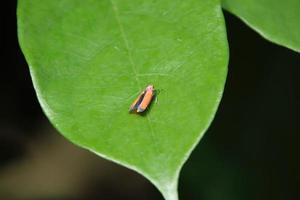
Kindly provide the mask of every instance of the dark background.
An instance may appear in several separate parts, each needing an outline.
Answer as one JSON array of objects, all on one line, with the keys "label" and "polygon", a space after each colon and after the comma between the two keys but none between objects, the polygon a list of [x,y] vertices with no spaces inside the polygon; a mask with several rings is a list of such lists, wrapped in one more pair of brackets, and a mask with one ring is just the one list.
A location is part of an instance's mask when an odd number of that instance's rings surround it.
[{"label": "dark background", "polygon": [[[268,42],[235,17],[225,12],[230,50],[230,60],[228,76],[223,99],[213,122],[210,128],[182,170],[179,189],[181,200],[241,200],[289,200],[300,199],[299,195],[300,177],[299,171],[300,167],[300,149],[299,145],[300,137],[299,119],[300,85],[300,54]],[[162,198],[157,190],[146,180],[136,173],[105,160],[71,144],[56,132],[42,112],[34,92],[26,62],[20,50],[17,39],[16,17],[15,13],[16,1],[2,1],[1,6],[1,19],[0,32],[1,36],[0,123],[0,199],[24,200],[47,199],[107,199],[158,200]]]}]

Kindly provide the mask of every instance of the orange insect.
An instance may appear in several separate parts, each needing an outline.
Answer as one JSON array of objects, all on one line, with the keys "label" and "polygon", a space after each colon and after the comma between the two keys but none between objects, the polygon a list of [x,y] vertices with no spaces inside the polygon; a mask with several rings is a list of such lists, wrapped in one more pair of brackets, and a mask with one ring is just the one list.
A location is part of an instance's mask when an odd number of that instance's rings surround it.
[{"label": "orange insect", "polygon": [[156,90],[155,90],[153,85],[148,85],[146,88],[137,98],[132,104],[130,107],[129,112],[133,112],[136,111],[137,113],[141,113],[141,112],[145,111],[151,102],[154,96],[155,96]]}]

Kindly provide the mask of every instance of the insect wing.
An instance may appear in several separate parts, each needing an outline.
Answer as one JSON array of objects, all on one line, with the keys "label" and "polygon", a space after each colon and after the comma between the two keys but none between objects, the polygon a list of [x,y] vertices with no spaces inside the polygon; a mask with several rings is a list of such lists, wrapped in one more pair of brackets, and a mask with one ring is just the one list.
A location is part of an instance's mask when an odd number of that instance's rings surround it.
[{"label": "insect wing", "polygon": [[143,112],[145,109],[146,111],[146,109],[150,103],[154,95],[154,90],[147,90],[144,95],[142,100],[140,104],[138,104],[137,111],[138,112]]},{"label": "insect wing", "polygon": [[145,91],[143,91],[135,100],[131,105],[129,111],[129,112],[133,112],[133,111],[137,110],[140,104],[143,100],[145,93]]}]

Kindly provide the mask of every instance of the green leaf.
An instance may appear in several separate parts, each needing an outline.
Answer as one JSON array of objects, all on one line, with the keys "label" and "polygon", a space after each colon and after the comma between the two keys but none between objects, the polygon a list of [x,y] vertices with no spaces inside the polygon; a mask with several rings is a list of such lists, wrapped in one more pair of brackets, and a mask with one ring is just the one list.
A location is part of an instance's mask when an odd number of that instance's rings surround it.
[{"label": "green leaf", "polygon": [[[227,71],[228,53],[224,23],[219,1],[215,0],[206,1],[192,0],[166,0],[162,1],[154,0],[83,0],[20,0],[18,7],[18,26],[20,43],[28,63],[36,92],[43,109],[50,120],[63,135],[74,143],[110,160],[137,171],[149,179],[162,193],[167,200],[177,200],[177,183],[180,169],[210,124],[214,116],[222,94]],[[148,84],[152,84],[160,91],[157,99],[145,115],[129,114],[127,109],[138,95]]]},{"label": "green leaf", "polygon": [[294,50],[300,52],[300,0],[236,0],[223,0],[222,4],[224,8],[237,16],[242,19],[242,20],[265,38],[277,44],[282,45],[289,48]]}]

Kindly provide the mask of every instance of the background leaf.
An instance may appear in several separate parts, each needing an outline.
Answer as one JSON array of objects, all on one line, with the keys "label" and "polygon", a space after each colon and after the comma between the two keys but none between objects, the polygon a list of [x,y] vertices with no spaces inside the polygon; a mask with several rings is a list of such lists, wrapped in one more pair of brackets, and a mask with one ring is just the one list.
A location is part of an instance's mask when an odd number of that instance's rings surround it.
[{"label": "background leaf", "polygon": [[[227,70],[228,53],[223,18],[218,1],[178,0],[155,1],[141,0],[128,1],[120,0],[103,1],[91,0],[50,0],[46,1],[34,0],[20,0],[18,7],[18,26],[20,43],[29,65],[34,85],[40,102],[47,116],[63,135],[75,143],[100,155],[137,171],[147,177],[163,194],[167,200],[177,200],[177,182],[180,169],[211,122],[215,113],[222,94]],[[161,91],[158,96],[158,102],[153,104],[147,115],[142,116],[128,113],[129,105],[148,84],[152,84]]]},{"label": "background leaf", "polygon": [[287,0],[283,1],[279,0],[223,0],[223,7],[243,20],[247,24],[267,39],[280,45],[282,45],[294,50],[300,52],[300,28],[299,24],[300,18],[300,0]]}]

